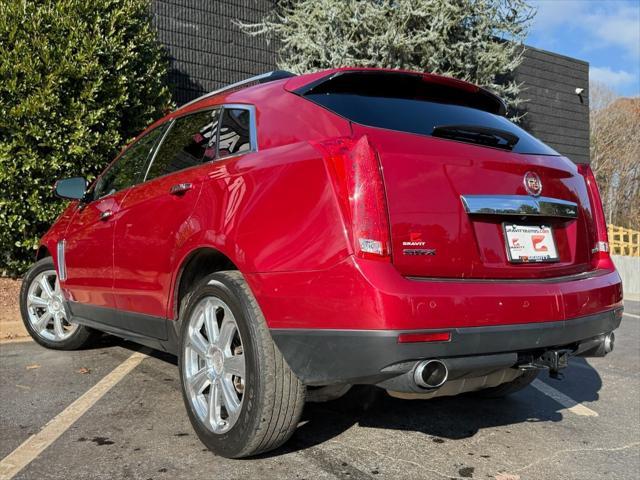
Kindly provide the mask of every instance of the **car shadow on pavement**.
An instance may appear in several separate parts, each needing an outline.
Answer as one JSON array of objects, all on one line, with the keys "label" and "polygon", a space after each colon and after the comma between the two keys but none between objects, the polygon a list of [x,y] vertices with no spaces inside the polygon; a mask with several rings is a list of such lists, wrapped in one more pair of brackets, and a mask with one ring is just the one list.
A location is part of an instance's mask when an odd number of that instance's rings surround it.
[{"label": "car shadow on pavement", "polygon": [[104,334],[88,346],[84,347],[83,350],[104,349],[114,347],[121,347],[131,351],[131,352],[143,350],[149,356],[177,366],[178,365],[178,361],[177,357],[169,353],[145,347],[139,344],[108,334]]},{"label": "car shadow on pavement", "polygon": [[[290,441],[277,451],[265,455],[270,456],[306,449],[333,439],[355,425],[369,428],[419,432],[429,436],[436,443],[470,438],[486,428],[504,427],[529,422],[560,422],[564,415],[573,415],[560,411],[567,408],[531,386],[511,396],[498,399],[482,399],[469,394],[452,397],[444,397],[427,400],[406,400],[394,398],[378,388],[361,386],[353,388],[345,397],[331,402],[306,405],[301,424]],[[602,381],[600,375],[583,358],[573,358],[573,364],[564,381],[557,381],[549,378],[545,371],[538,378],[568,396],[577,403],[590,402],[598,399]]]},{"label": "car shadow on pavement", "polygon": [[[255,458],[267,458],[306,449],[333,439],[355,425],[369,428],[419,432],[428,436],[436,443],[470,438],[486,428],[504,427],[529,422],[557,422],[562,421],[565,407],[532,386],[505,398],[493,399],[478,398],[470,394],[424,400],[407,400],[391,397],[384,390],[370,386],[354,386],[346,395],[339,399],[324,403],[306,403],[299,426],[290,441],[278,449],[261,455]],[[596,370],[583,358],[572,358],[563,380],[551,380],[545,371],[537,378],[567,396],[577,403],[598,401],[602,380]],[[119,346],[133,351],[141,348],[137,344],[106,335],[99,342],[98,347]],[[177,366],[177,357],[166,353],[152,350],[149,355],[164,362]]]}]

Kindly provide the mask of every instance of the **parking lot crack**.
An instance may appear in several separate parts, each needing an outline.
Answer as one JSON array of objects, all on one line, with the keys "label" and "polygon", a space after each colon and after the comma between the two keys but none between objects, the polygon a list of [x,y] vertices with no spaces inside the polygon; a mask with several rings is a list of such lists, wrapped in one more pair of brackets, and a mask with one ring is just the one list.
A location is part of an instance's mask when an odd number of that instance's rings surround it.
[{"label": "parking lot crack", "polygon": [[457,478],[464,478],[450,475],[452,474],[446,474],[429,468],[422,464],[412,461],[388,455],[372,449],[368,448],[351,445],[335,440],[333,440],[330,442],[338,445],[342,447],[355,449],[373,454],[388,459],[411,465],[425,471],[428,471],[440,477],[448,479]]},{"label": "parking lot crack", "polygon": [[547,461],[564,454],[569,453],[598,452],[614,452],[626,450],[631,448],[640,446],[640,442],[633,442],[626,445],[621,446],[617,447],[607,448],[587,448],[565,449],[559,450],[547,456],[545,456],[525,466],[515,470],[515,472],[522,472],[534,466]]}]

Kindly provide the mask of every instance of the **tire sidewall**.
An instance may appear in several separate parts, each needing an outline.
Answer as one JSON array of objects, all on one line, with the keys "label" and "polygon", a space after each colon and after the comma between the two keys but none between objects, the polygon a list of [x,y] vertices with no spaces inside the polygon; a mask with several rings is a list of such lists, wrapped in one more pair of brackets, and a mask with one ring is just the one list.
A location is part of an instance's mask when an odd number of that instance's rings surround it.
[{"label": "tire sidewall", "polygon": [[[257,319],[242,291],[223,277],[215,274],[204,280],[186,300],[185,308],[181,311],[179,366],[182,395],[190,421],[200,440],[215,453],[227,457],[240,457],[252,434],[257,428],[261,417],[260,412],[266,379],[257,373],[262,371],[260,363],[260,345],[256,340],[259,335],[256,326]],[[211,296],[217,297],[228,305],[235,318],[242,341],[245,364],[245,388],[241,410],[238,420],[230,430],[221,434],[214,433],[204,426],[193,410],[189,399],[185,382],[184,365],[184,352],[187,339],[187,332],[189,321],[194,309],[202,299]]]}]

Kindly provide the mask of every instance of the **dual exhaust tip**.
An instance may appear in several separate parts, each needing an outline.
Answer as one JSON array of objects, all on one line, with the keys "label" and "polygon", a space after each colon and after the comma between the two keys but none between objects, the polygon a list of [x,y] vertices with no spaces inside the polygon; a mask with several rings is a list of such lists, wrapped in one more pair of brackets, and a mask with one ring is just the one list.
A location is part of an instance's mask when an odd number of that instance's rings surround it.
[{"label": "dual exhaust tip", "polygon": [[440,387],[447,381],[449,373],[447,366],[441,360],[433,359],[419,362],[414,369],[414,382],[419,386],[426,389],[435,389]]}]

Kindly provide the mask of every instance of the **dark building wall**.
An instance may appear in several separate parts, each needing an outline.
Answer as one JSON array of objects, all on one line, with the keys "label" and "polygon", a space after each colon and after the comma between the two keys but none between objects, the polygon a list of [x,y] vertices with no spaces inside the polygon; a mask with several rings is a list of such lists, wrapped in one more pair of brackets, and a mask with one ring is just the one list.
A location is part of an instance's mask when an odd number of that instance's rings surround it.
[{"label": "dark building wall", "polygon": [[264,0],[155,0],[151,3],[154,23],[158,31],[160,41],[166,46],[171,62],[170,80],[176,102],[178,106],[205,93],[249,77],[275,69],[276,56],[274,43],[269,44],[264,37],[251,37],[242,33],[232,22],[238,20],[247,23],[258,22],[274,8],[274,1]]},{"label": "dark building wall", "polygon": [[[258,22],[273,9],[278,0],[153,0],[152,9],[160,40],[167,48],[171,61],[170,81],[173,85],[174,98],[179,105],[218,88],[276,68],[276,44],[267,42],[264,37],[251,37],[241,32],[232,20],[239,20],[246,23]],[[522,108],[526,112],[522,125],[533,134],[575,162],[589,162],[588,63],[575,59],[528,47],[522,64],[515,74],[515,79],[523,84],[522,98],[526,100]],[[575,92],[575,88],[584,88],[584,94],[580,98]]]},{"label": "dark building wall", "polygon": [[[583,61],[545,51],[527,47],[524,54],[523,62],[515,73],[515,79],[523,84],[522,98],[526,100],[522,108],[526,113],[521,125],[534,135],[576,163],[589,163],[589,123],[588,74],[589,64]],[[581,96],[576,93],[576,88],[585,89]]]}]

